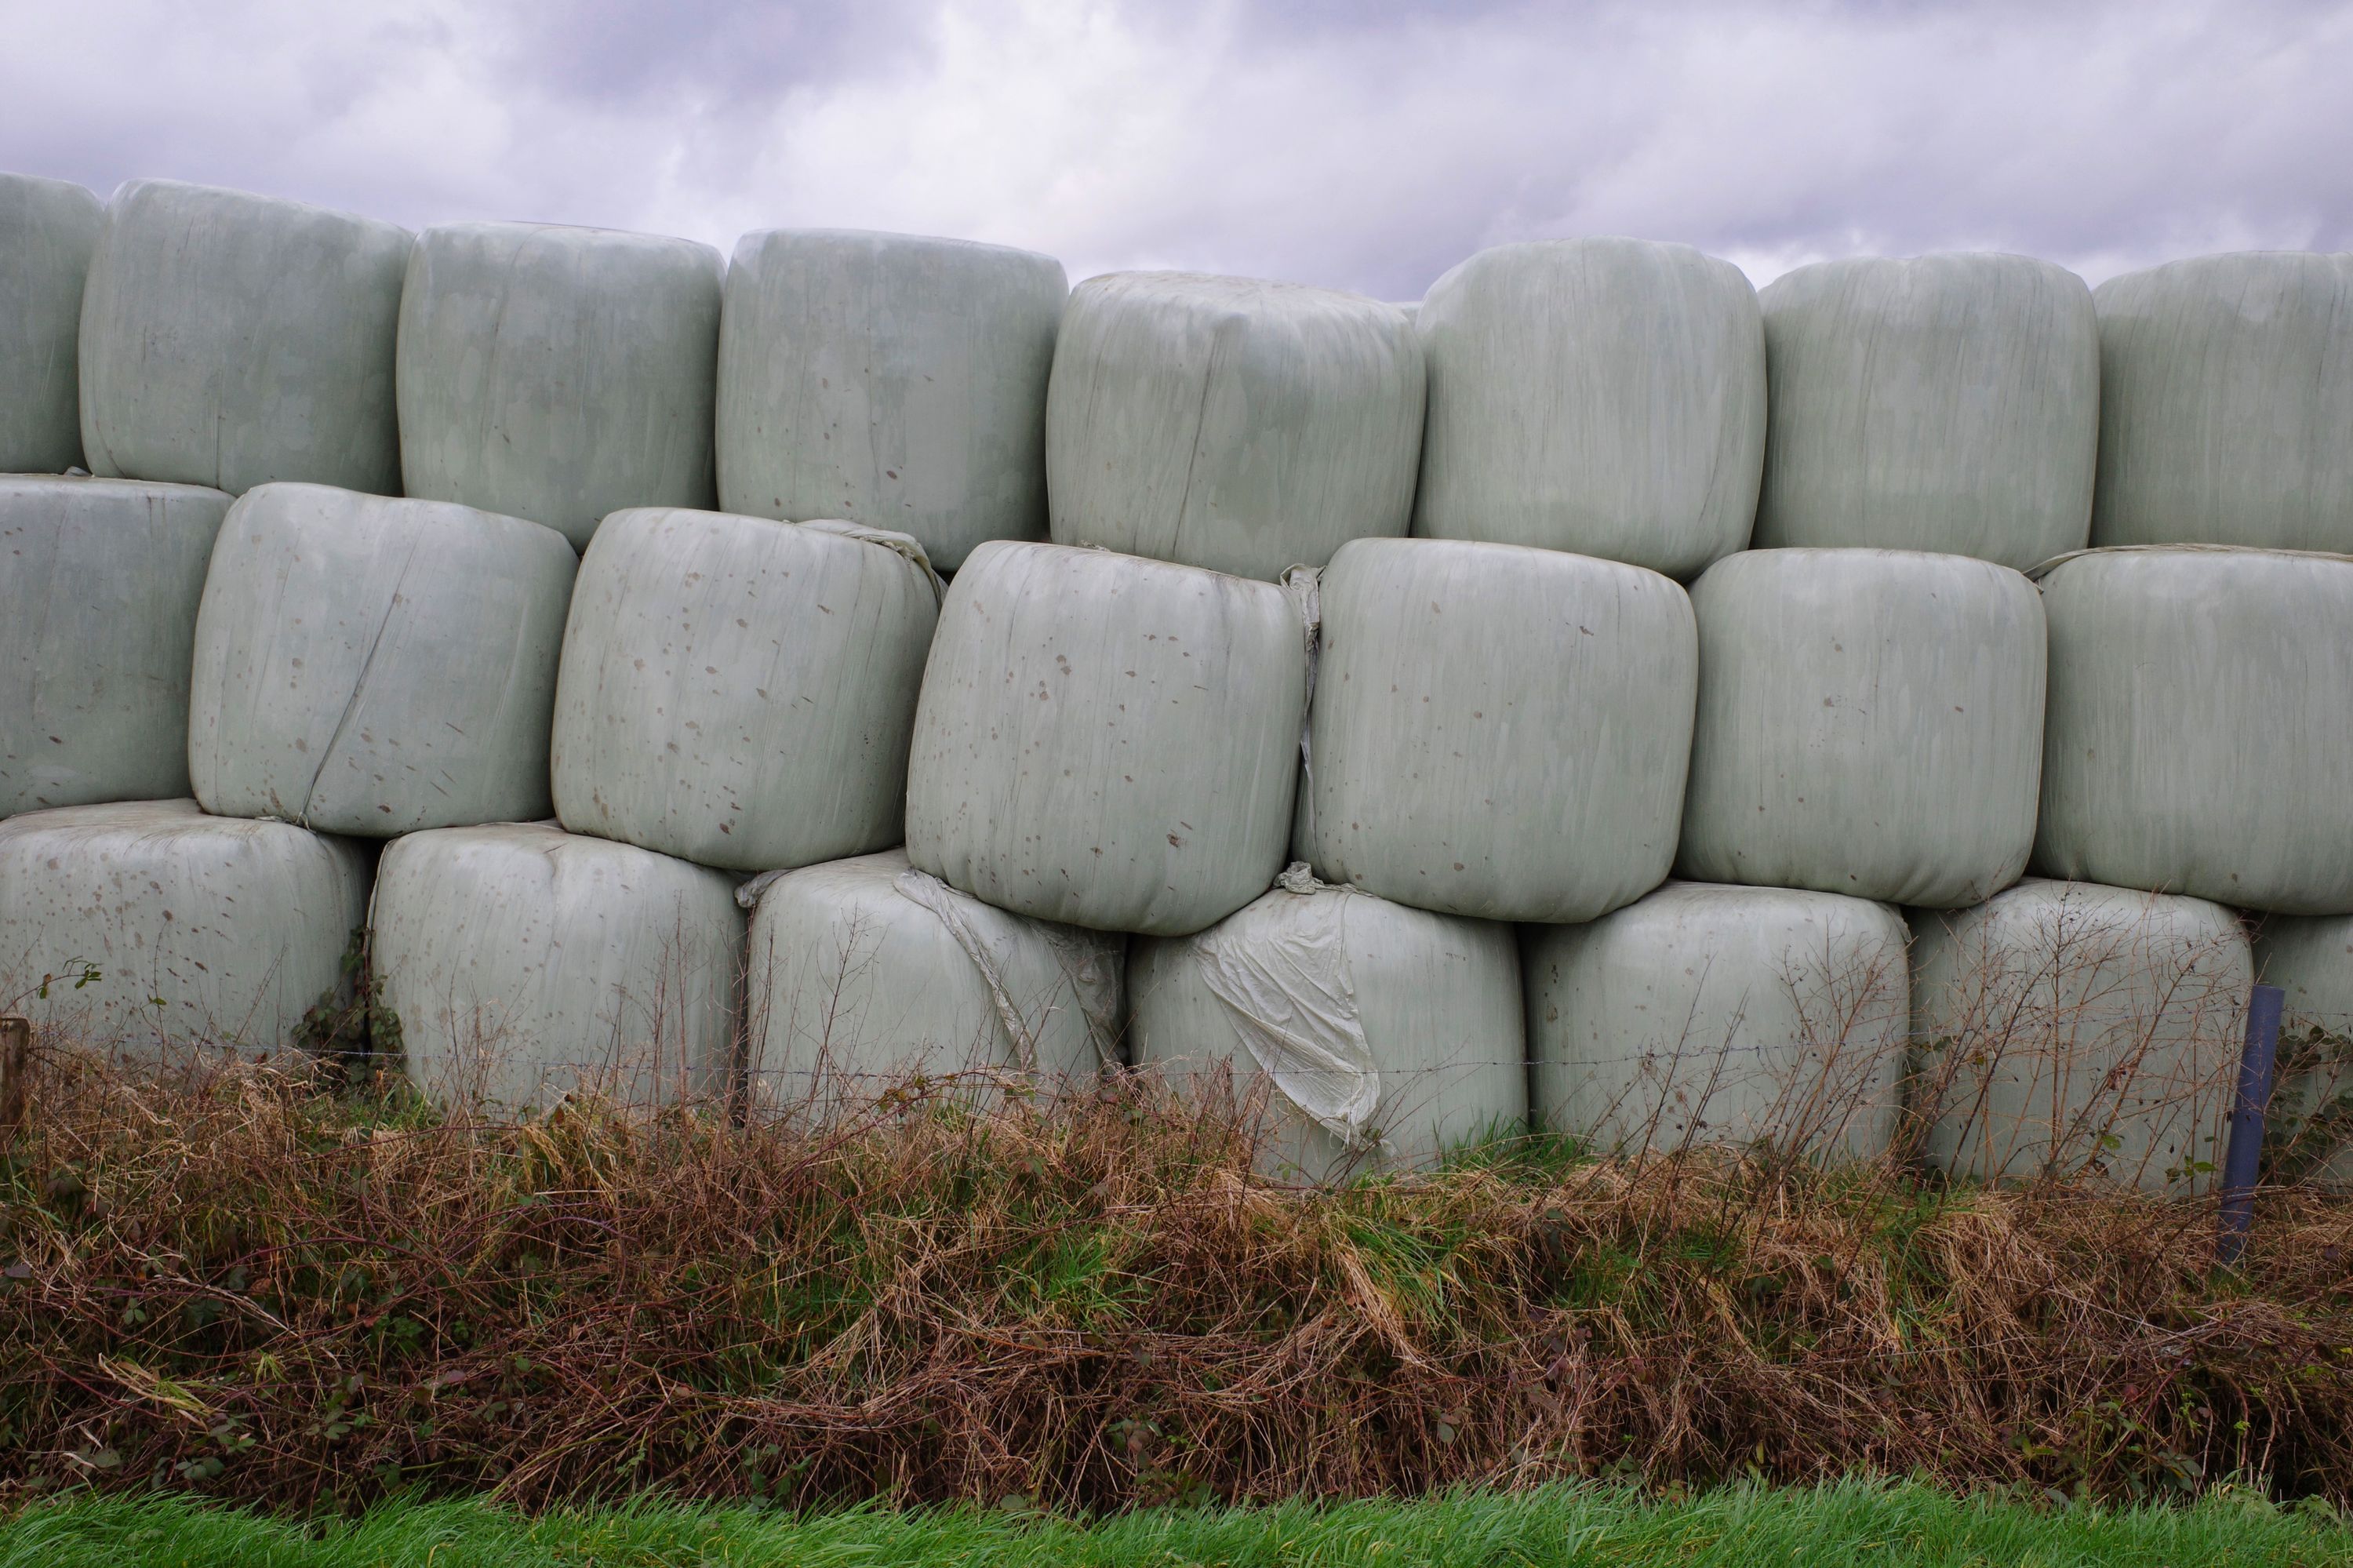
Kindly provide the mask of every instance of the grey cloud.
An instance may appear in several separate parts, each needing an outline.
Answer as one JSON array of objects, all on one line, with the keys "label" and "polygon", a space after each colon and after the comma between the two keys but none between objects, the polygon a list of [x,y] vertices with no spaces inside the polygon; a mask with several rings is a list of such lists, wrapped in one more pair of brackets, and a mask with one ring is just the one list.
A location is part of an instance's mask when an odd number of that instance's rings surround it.
[{"label": "grey cloud", "polygon": [[1516,0],[1240,0],[1193,7],[1117,0],[908,0],[825,6],[722,0],[503,7],[451,0],[317,6],[300,0],[91,0],[25,16],[0,69],[0,164],[109,188],[140,173],[213,181],[365,210],[406,223],[504,216],[684,232],[725,247],[745,228],[830,223],[966,235],[1053,251],[1074,273],[1161,264],[1302,279],[1406,299],[1479,246],[1546,234],[1614,232],[1683,240],[1739,261],[1759,279],[1817,256],[1957,248],[2017,249],[2101,275],[2187,252],[2260,247],[2353,249],[2353,5],[2265,0],[1954,0],[1540,4]]}]

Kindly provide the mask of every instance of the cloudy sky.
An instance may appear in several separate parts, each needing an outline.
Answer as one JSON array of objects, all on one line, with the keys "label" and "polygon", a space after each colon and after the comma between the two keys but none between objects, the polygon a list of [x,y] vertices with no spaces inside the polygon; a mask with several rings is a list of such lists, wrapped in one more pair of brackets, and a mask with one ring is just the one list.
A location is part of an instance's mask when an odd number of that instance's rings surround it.
[{"label": "cloudy sky", "polygon": [[728,247],[746,228],[802,225],[870,227],[987,238],[1055,253],[1077,278],[1118,268],[1170,266],[1321,282],[1406,300],[1475,248],[1523,237],[1616,233],[1686,241],[1737,261],[1759,282],[1810,259],[1957,248],[2025,250],[2098,278],[2174,256],[2241,248],[2353,249],[2353,0],[1829,0],[1515,4],[1504,0],[875,0],[837,5],[797,0],[0,0],[11,45],[0,58],[0,165],[111,188],[134,175],[220,183],[355,209],[406,224],[503,217],[674,232]]}]

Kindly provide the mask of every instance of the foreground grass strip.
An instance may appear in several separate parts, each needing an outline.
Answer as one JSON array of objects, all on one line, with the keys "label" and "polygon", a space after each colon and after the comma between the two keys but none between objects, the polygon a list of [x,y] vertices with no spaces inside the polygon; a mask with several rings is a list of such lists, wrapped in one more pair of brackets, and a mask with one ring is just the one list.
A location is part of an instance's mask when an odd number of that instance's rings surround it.
[{"label": "foreground grass strip", "polygon": [[913,1082],[824,1129],[688,1107],[641,1114],[589,1097],[519,1123],[457,1122],[263,1066],[132,1077],[62,1050],[37,1064],[26,1128],[0,1157],[0,1507],[47,1492],[182,1490],[293,1515],[359,1511],[385,1496],[491,1494],[522,1508],[612,1503],[637,1493],[823,1509],[885,1496],[902,1504],[1028,1502],[1080,1517],[1164,1504],[1428,1494],[1575,1479],[1694,1484],[1904,1474],[1966,1491],[2017,1487],[2125,1502],[2242,1481],[2262,1492],[2353,1499],[2353,1199],[2306,1189],[2268,1192],[2243,1268],[2211,1271],[2212,1202],[2064,1188],[1993,1192],[1936,1187],[1894,1163],[1828,1172],[1757,1153],[1620,1164],[1540,1141],[1490,1146],[1432,1175],[1298,1190],[1257,1171],[1248,1120],[1124,1082],[1055,1104],[1018,1099],[978,1116],[934,1084]]},{"label": "foreground grass strip", "polygon": [[171,1497],[93,1499],[38,1508],[0,1526],[0,1568],[183,1568],[225,1563],[249,1568],[530,1568],[727,1564],[731,1568],[1086,1565],[1107,1567],[1408,1564],[1599,1568],[1617,1563],[1741,1568],[1762,1564],[2013,1565],[2353,1564],[2353,1530],[2325,1510],[2283,1510],[2222,1497],[2192,1507],[2038,1510],[2014,1503],[1958,1498],[1922,1486],[1851,1482],[1816,1489],[1724,1489],[1686,1501],[1653,1502],[1620,1489],[1570,1486],[1508,1495],[1460,1493],[1421,1501],[1132,1512],[1089,1526],[1000,1511],[836,1512],[799,1521],[772,1511],[641,1502],[599,1512],[557,1511],[533,1519],[470,1499],[381,1506],[358,1520],[311,1528]]}]

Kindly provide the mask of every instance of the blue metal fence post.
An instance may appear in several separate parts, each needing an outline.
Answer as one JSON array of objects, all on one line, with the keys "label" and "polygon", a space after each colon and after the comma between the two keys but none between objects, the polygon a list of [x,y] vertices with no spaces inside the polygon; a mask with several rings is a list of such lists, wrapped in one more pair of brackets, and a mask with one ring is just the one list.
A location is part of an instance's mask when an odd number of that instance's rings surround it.
[{"label": "blue metal fence post", "polygon": [[2224,1163],[2217,1261],[2222,1267],[2235,1266],[2242,1253],[2252,1227],[2254,1192],[2258,1180],[2267,1105],[2272,1090],[2284,992],[2278,987],[2257,983],[2250,994],[2245,1037]]}]

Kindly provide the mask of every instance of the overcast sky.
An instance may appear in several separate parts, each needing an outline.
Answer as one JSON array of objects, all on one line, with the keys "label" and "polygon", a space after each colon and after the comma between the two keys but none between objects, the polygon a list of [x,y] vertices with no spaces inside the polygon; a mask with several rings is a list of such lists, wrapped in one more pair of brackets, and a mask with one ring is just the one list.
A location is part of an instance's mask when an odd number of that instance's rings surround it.
[{"label": "overcast sky", "polygon": [[1075,279],[1118,268],[1176,267],[1322,282],[1405,300],[1478,247],[1513,238],[1610,232],[1685,241],[1739,262],[1758,283],[1802,261],[1846,254],[1996,248],[2050,257],[2096,280],[2175,256],[2242,248],[2353,249],[2353,2],[2090,0],[1522,5],[1486,0],[865,0],[865,4],[446,0],[0,0],[0,165],[111,189],[132,175],[164,175],[296,196],[405,223],[510,217],[675,232],[729,248],[743,230],[780,226],[873,227],[997,240],[1057,254]]}]

